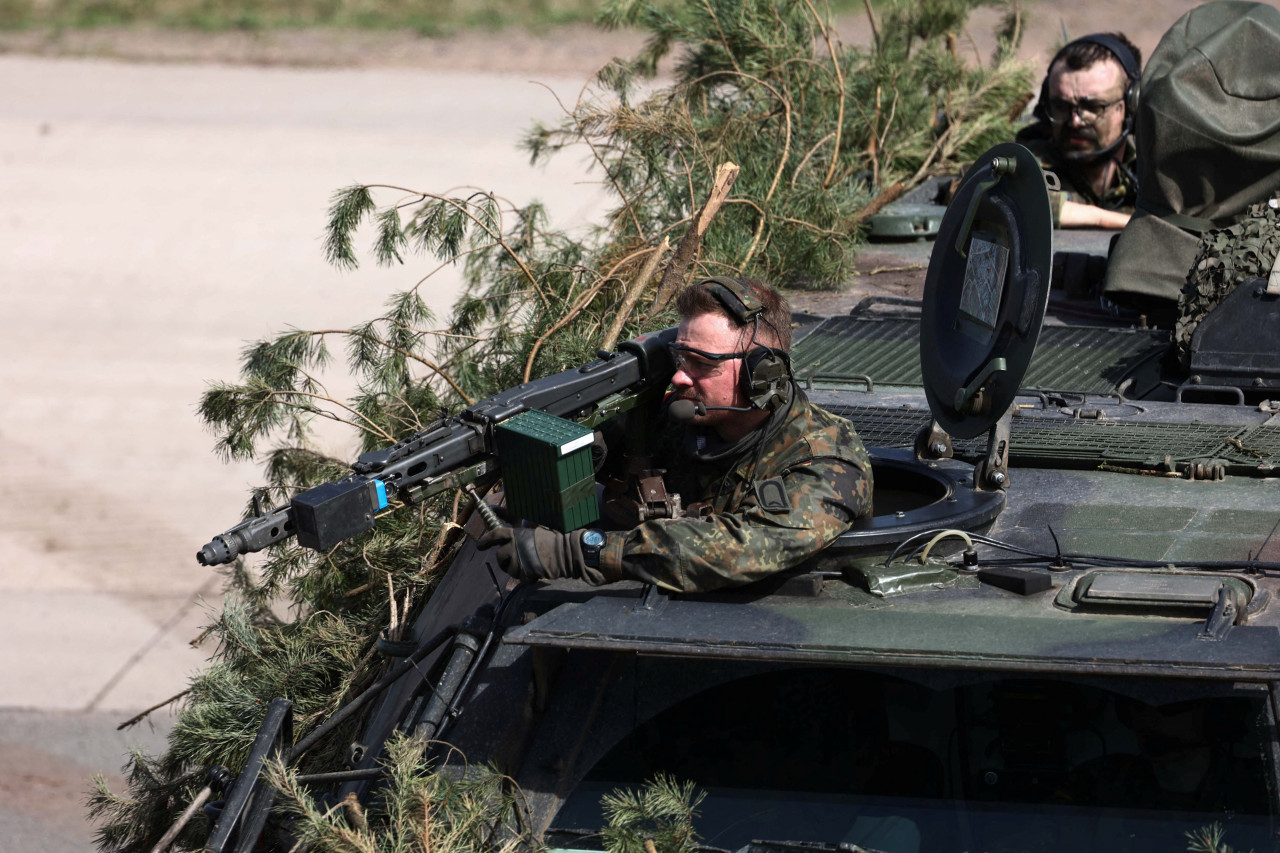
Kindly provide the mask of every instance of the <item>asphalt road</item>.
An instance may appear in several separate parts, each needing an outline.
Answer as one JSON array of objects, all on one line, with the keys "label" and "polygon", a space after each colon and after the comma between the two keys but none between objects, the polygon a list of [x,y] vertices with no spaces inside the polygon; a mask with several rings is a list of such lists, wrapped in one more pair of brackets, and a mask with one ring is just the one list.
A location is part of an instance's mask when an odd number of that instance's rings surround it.
[{"label": "asphalt road", "polygon": [[[115,724],[179,692],[209,652],[191,648],[217,598],[218,578],[194,562],[196,548],[236,520],[256,475],[252,465],[223,465],[194,411],[209,381],[234,379],[243,344],[287,327],[344,328],[376,315],[388,293],[414,284],[434,263],[340,272],[325,265],[320,240],[330,193],[352,183],[382,182],[437,192],[472,184],[518,201],[541,197],[559,223],[581,223],[598,213],[604,197],[585,181],[582,158],[566,154],[545,169],[530,167],[515,141],[533,117],[553,121],[560,111],[551,93],[522,76],[410,71],[335,71],[129,64],[0,56],[0,318],[0,390],[0,852],[91,850],[80,802],[92,772],[116,773],[129,745],[161,746],[168,717],[117,735]],[[429,301],[443,314],[461,281],[448,269],[428,284]],[[542,79],[565,98],[575,98],[582,79]],[[350,455],[336,436],[332,452]]]}]

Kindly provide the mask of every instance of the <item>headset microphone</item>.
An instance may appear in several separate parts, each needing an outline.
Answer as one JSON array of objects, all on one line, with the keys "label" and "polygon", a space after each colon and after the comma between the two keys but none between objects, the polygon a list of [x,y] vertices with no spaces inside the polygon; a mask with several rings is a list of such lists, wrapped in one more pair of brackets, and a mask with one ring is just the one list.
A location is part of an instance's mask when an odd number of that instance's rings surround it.
[{"label": "headset microphone", "polygon": [[687,422],[700,415],[704,415],[709,411],[724,411],[747,412],[753,411],[755,407],[706,406],[703,402],[690,400],[685,397],[674,401],[668,406],[667,417],[671,420],[677,422]]},{"label": "headset microphone", "polygon": [[1063,157],[1070,162],[1092,162],[1107,157],[1119,147],[1127,143],[1127,135],[1123,132],[1117,139],[1108,145],[1095,151],[1085,153],[1067,152]]}]

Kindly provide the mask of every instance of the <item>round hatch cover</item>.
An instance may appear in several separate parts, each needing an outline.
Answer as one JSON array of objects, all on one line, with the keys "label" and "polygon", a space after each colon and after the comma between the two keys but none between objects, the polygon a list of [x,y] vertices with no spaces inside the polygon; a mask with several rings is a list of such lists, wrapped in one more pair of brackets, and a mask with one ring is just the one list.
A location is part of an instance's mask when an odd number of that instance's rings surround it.
[{"label": "round hatch cover", "polygon": [[1047,187],[1040,164],[1031,152],[1015,142],[996,145],[975,161],[956,193],[941,224],[926,277],[920,332],[921,365],[927,398],[935,418],[945,431],[958,438],[974,438],[990,428],[1012,404],[1034,352],[1048,299],[1052,254],[1052,224]]}]

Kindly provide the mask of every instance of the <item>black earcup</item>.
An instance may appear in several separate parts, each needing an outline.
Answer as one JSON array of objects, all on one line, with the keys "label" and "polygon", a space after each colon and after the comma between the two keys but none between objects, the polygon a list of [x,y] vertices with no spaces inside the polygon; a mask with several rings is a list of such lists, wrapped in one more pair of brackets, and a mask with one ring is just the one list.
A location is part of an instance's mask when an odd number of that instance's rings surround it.
[{"label": "black earcup", "polygon": [[1141,90],[1140,78],[1131,78],[1130,86],[1126,92],[1125,98],[1126,122],[1124,129],[1127,134],[1133,132],[1140,99],[1140,88]]},{"label": "black earcup", "polygon": [[772,412],[786,403],[790,398],[791,377],[789,356],[781,350],[769,347],[755,347],[744,357],[740,378],[742,391],[753,407]]}]

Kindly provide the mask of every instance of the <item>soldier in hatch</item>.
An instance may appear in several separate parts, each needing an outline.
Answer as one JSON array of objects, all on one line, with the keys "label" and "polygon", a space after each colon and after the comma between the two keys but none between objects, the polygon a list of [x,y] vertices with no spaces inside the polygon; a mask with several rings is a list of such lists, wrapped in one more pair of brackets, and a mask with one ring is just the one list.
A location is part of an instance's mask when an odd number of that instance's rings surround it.
[{"label": "soldier in hatch", "polygon": [[676,591],[704,591],[747,583],[798,566],[818,554],[871,509],[872,477],[868,456],[851,424],[811,404],[790,375],[791,332],[789,306],[775,290],[759,282],[716,277],[689,286],[676,299],[681,322],[671,351],[675,368],[664,422],[653,449],[653,467],[667,470],[666,489],[680,494],[687,513],[682,517],[650,519],[629,530],[558,532],[544,528],[505,527],[485,533],[480,547],[497,547],[498,562],[506,572],[525,580],[573,577],[595,584],[635,579]]},{"label": "soldier in hatch", "polygon": [[1049,66],[1033,115],[1038,121],[1021,130],[1014,140],[1028,147],[1061,180],[1063,193],[1051,193],[1053,223],[1056,228],[1084,227],[1122,229],[1128,221],[1136,203],[1137,181],[1137,155],[1132,133],[1141,65],[1140,51],[1121,33],[1088,35],[1070,42],[1055,55]]}]

